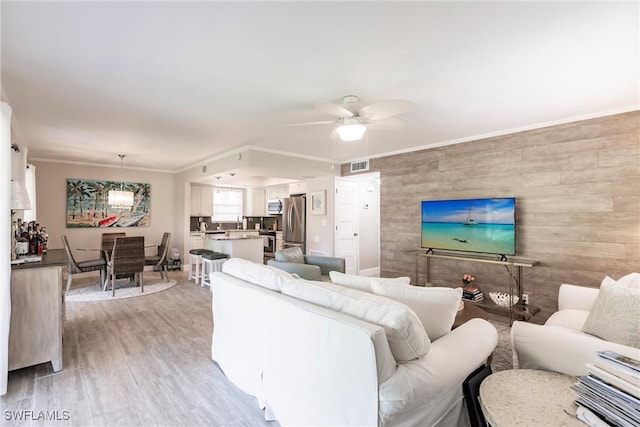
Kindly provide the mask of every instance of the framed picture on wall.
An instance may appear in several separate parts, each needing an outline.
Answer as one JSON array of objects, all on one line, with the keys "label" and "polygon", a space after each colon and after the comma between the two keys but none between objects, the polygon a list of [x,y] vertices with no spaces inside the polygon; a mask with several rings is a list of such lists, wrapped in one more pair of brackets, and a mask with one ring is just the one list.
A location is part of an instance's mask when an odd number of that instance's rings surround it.
[{"label": "framed picture on wall", "polygon": [[[141,227],[150,226],[150,214],[151,186],[147,183],[139,183],[81,179],[67,179],[66,228],[121,227]],[[117,206],[109,204],[109,190],[127,190],[133,193],[132,206]]]},{"label": "framed picture on wall", "polygon": [[326,190],[311,192],[311,214],[318,215],[326,215]]}]

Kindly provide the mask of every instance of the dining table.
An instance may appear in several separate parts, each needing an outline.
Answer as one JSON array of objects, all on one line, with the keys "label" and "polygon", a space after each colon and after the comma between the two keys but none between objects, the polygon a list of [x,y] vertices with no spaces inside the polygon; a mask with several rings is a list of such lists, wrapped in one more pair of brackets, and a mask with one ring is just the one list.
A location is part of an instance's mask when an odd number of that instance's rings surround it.
[{"label": "dining table", "polygon": [[[108,251],[104,250],[101,248],[94,248],[88,247],[90,248],[75,248],[79,251],[88,252],[92,251],[97,252],[103,252],[108,265],[109,262],[110,254]],[[103,290],[106,291],[108,286],[108,276],[106,273],[104,276],[105,278],[103,284]],[[158,246],[157,242],[156,244],[145,244],[144,247],[145,249],[150,248],[156,247]]]}]

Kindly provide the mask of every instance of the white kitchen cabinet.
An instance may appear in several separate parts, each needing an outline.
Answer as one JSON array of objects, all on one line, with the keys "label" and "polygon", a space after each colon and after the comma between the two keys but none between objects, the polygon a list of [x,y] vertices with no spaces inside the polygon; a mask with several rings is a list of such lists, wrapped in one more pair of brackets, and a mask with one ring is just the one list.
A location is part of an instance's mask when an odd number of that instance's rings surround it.
[{"label": "white kitchen cabinet", "polygon": [[213,215],[213,186],[195,185],[191,185],[191,189],[190,210],[191,216],[208,217]]},{"label": "white kitchen cabinet", "polygon": [[237,238],[238,237],[258,237],[259,235],[259,231],[255,230],[228,230],[229,232],[229,236]]},{"label": "white kitchen cabinet", "polygon": [[266,201],[271,200],[277,199],[281,199],[285,198],[289,196],[289,191],[288,185],[277,185],[275,186],[271,186],[265,187]]},{"label": "white kitchen cabinet", "polygon": [[227,254],[229,257],[245,259],[260,264],[263,262],[263,246],[262,239],[255,237],[241,238],[243,237],[228,237],[230,238],[209,239],[205,240],[205,248],[219,253]]},{"label": "white kitchen cabinet", "polygon": [[245,191],[245,209],[244,216],[264,216],[266,211],[265,210],[266,205],[265,196],[265,190],[262,188],[250,188]]},{"label": "white kitchen cabinet", "polygon": [[288,195],[299,194],[305,194],[306,192],[306,183],[302,181],[298,182],[296,182],[288,184]]},{"label": "white kitchen cabinet", "polygon": [[190,236],[190,250],[195,249],[203,249],[204,247],[205,233],[196,233],[192,232]]}]

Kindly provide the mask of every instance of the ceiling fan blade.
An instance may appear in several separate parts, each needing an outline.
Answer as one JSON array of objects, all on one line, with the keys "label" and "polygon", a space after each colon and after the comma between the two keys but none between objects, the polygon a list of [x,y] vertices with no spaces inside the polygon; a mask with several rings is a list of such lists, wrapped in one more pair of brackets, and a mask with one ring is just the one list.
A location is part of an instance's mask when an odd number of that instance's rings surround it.
[{"label": "ceiling fan blade", "polygon": [[384,130],[402,130],[404,127],[404,122],[402,119],[395,117],[388,117],[388,118],[367,123],[366,122],[367,129]]},{"label": "ceiling fan blade", "polygon": [[321,101],[314,104],[315,108],[330,115],[340,118],[348,118],[353,117],[353,113],[345,108],[332,103],[331,102]]},{"label": "ceiling fan blade", "polygon": [[335,120],[326,120],[324,121],[318,121],[308,122],[298,123],[285,125],[282,127],[294,127],[303,126],[314,125],[327,124],[331,124],[335,123]]},{"label": "ceiling fan blade", "polygon": [[380,120],[403,113],[416,106],[416,104],[412,102],[403,100],[385,100],[363,107],[359,112],[359,116],[369,121]]}]

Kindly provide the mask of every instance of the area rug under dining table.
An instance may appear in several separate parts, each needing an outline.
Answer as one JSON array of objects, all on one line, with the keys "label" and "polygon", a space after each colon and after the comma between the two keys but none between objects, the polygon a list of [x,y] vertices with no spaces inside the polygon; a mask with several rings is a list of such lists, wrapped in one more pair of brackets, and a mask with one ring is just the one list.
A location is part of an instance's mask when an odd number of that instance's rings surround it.
[{"label": "area rug under dining table", "polygon": [[167,281],[159,277],[152,277],[148,278],[143,278],[144,290],[142,293],[140,287],[131,282],[124,280],[116,281],[116,285],[115,296],[112,296],[110,285],[107,291],[104,291],[100,283],[86,284],[88,285],[71,288],[66,295],[66,301],[104,301],[143,296],[152,294],[166,290],[176,285],[177,281],[174,279]]}]

